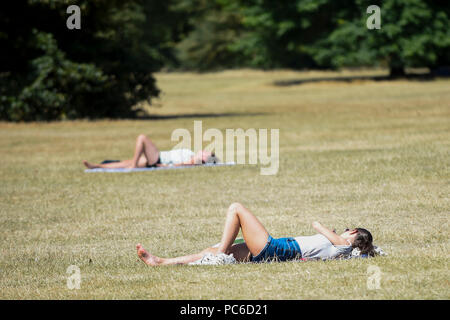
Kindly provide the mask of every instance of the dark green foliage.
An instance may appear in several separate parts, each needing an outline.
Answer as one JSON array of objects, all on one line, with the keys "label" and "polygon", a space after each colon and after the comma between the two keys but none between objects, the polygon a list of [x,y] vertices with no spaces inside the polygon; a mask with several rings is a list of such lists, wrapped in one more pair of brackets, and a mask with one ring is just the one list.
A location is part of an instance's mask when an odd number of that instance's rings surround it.
[{"label": "dark green foliage", "polygon": [[[216,69],[221,67],[248,66],[259,68],[337,68],[347,66],[376,66],[381,64],[390,67],[392,72],[402,72],[405,67],[433,67],[449,64],[450,40],[450,27],[449,22],[450,6],[448,1],[440,0],[431,1],[421,0],[389,0],[381,1],[359,0],[297,0],[287,1],[265,0],[179,0],[194,13],[190,23],[193,29],[189,35],[178,47],[184,66],[199,69]],[[367,7],[374,4],[381,6],[381,30],[367,30],[366,21],[369,16],[366,11]]]},{"label": "dark green foliage", "polygon": [[27,75],[31,82],[21,89],[16,96],[8,96],[8,92],[2,92],[2,101],[0,105],[2,118],[15,121],[45,120],[86,117],[94,117],[102,106],[96,102],[101,100],[101,95],[108,86],[108,78],[97,68],[91,64],[75,63],[67,59],[64,53],[59,50],[52,34],[34,31],[36,48],[40,49],[44,54],[31,61],[31,72]]},{"label": "dark green foliage", "polygon": [[[0,14],[0,114],[0,120],[19,121],[136,116],[138,103],[158,96],[159,92],[152,74],[162,68],[204,71],[238,67],[271,68],[333,68],[383,65],[389,67],[392,75],[401,75],[406,67],[436,67],[450,65],[450,6],[448,0],[380,0],[292,0],[288,1],[270,0],[76,0],[17,0],[3,2]],[[67,30],[66,25],[66,8],[73,3],[79,5],[82,13],[81,30]],[[381,6],[381,30],[367,30],[367,7],[374,4]]]},{"label": "dark green foliage", "polygon": [[[140,1],[96,0],[98,1],[16,0],[3,5],[0,18],[0,46],[3,50],[0,54],[0,119],[17,121],[109,117],[124,117],[133,116],[136,111],[132,108],[139,102],[157,96],[159,92],[152,74],[174,58],[171,52],[172,41],[176,38],[178,17],[169,10],[172,1]],[[67,30],[66,19],[70,16],[65,12],[69,4],[78,4],[81,9],[81,30]]]},{"label": "dark green foliage", "polygon": [[[450,6],[447,1],[399,0],[372,1],[364,0],[355,0],[356,8],[353,14],[348,14],[344,19],[336,21],[336,28],[330,31],[328,35],[310,46],[309,51],[318,63],[322,65],[329,65],[334,67],[353,66],[370,66],[381,64],[389,67],[393,76],[403,74],[405,67],[428,67],[432,68],[441,65],[450,63],[449,55],[450,49]],[[381,9],[381,29],[367,30],[366,21],[369,16],[366,12],[366,8],[372,4],[378,4]]]},{"label": "dark green foliage", "polygon": [[334,26],[333,21],[335,16],[341,16],[346,10],[350,10],[351,1],[341,1],[317,0],[313,1],[305,0],[288,1],[254,0],[247,1],[239,0],[241,4],[244,24],[247,30],[246,35],[238,42],[237,46],[242,49],[252,66],[266,68],[305,68],[318,67],[313,58],[306,50],[306,46],[327,35]]},{"label": "dark green foliage", "polygon": [[247,64],[239,50],[235,50],[236,41],[241,35],[243,28],[239,8],[234,7],[232,1],[214,0],[180,0],[174,9],[178,12],[183,12],[187,18],[186,30],[188,34],[175,46],[178,60],[177,68],[202,71],[246,66]]}]

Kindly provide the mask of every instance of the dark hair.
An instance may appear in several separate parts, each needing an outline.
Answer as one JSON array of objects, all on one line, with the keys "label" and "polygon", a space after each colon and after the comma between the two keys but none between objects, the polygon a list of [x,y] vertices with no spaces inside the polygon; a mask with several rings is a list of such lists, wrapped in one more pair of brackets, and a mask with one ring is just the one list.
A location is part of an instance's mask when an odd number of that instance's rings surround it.
[{"label": "dark hair", "polygon": [[357,232],[358,232],[352,246],[355,248],[358,248],[361,252],[361,254],[367,254],[370,256],[374,256],[375,254],[374,248],[372,243],[373,239],[371,233],[367,230],[363,228],[356,228]]}]

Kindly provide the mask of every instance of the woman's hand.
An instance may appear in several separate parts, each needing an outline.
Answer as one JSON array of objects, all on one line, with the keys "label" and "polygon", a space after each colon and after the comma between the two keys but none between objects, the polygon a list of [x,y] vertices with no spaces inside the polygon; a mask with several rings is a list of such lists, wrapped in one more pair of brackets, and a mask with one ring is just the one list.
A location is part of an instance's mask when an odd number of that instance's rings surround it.
[{"label": "woman's hand", "polygon": [[315,220],[312,224],[313,228],[317,230],[318,229],[322,226],[320,222],[316,221]]},{"label": "woman's hand", "polygon": [[313,228],[321,234],[325,236],[333,245],[348,245],[348,242],[343,238],[324,226],[320,225],[322,224],[315,220],[312,224]]}]

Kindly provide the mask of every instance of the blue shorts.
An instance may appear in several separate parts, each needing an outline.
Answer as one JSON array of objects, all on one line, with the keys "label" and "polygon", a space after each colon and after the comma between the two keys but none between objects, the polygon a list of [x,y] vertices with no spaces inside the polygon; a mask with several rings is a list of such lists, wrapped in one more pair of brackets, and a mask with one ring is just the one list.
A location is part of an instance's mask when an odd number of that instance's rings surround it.
[{"label": "blue shorts", "polygon": [[269,235],[267,244],[257,256],[252,256],[251,259],[252,262],[262,262],[274,260],[282,261],[286,261],[301,258],[302,254],[298,242],[292,237],[275,239]]}]

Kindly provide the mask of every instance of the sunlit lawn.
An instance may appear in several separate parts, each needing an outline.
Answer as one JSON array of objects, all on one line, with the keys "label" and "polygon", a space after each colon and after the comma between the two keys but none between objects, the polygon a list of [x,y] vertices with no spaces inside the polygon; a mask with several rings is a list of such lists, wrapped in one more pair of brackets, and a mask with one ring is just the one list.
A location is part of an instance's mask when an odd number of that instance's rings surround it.
[{"label": "sunlit lawn", "polygon": [[[20,124],[0,123],[0,238],[0,298],[7,299],[368,299],[449,299],[449,222],[450,80],[323,82],[289,86],[275,86],[274,81],[326,76],[363,74],[359,72],[330,73],[281,71],[265,72],[241,70],[207,74],[158,74],[157,79],[163,95],[149,111],[162,118],[157,120],[90,121]],[[175,256],[196,252],[219,241],[228,204],[240,201],[255,213],[275,237],[314,234],[310,223],[315,220],[338,230],[359,225],[372,231],[375,240],[390,256],[366,260],[265,264],[246,264],[226,266],[183,266],[150,268],[138,261],[134,247],[139,241],[153,253],[162,256]],[[260,166],[256,165],[133,173],[84,173],[81,160],[125,159],[132,155],[136,136],[141,133],[149,135],[162,150],[172,148],[171,134],[174,129],[183,128],[193,131],[193,120],[203,120],[203,129],[252,128],[280,129],[280,164],[278,175],[260,176]],[[72,291],[67,288],[67,267],[77,265],[81,271],[81,289]],[[382,273],[379,290],[369,290],[367,269],[371,265],[379,267]],[[384,71],[365,71],[370,74],[379,74]]]}]

